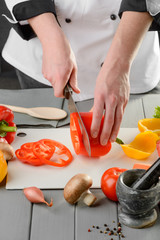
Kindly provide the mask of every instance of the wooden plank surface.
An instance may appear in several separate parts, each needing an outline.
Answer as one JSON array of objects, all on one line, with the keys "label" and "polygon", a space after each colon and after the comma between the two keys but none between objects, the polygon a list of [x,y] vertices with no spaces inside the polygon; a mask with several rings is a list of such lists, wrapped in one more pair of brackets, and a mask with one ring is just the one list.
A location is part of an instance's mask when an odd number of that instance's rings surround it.
[{"label": "wooden plank surface", "polygon": [[0,186],[0,239],[3,240],[27,240],[29,239],[30,229],[31,217],[32,209],[32,205],[24,196],[23,192],[20,190],[21,191],[16,190],[12,191],[8,191],[2,186]]},{"label": "wooden plank surface", "polygon": [[[92,239],[101,240],[109,240],[112,238],[118,240],[119,236],[110,236],[104,233],[105,228],[103,224],[108,224],[110,228],[116,227],[118,220],[118,213],[117,204],[108,200],[103,194],[100,189],[96,190],[92,189],[98,198],[98,200],[94,207],[89,208],[80,203],[74,206],[72,206],[65,202],[62,190],[47,190],[43,191],[46,199],[48,202],[52,196],[53,198],[53,207],[49,208],[42,204],[31,204],[24,196],[22,190],[13,190],[13,191],[4,189],[3,183],[0,186],[0,239],[7,240],[52,240],[50,239],[62,240],[66,239],[73,240],[88,240]],[[129,102],[126,108],[121,127],[137,127],[138,120],[145,117],[152,117],[153,113],[153,108],[157,105],[159,105],[159,95],[151,95],[147,94],[143,96],[138,95],[137,97],[131,97]],[[136,237],[136,240],[155,240],[159,239],[160,231],[160,217],[158,213],[158,219],[155,225],[146,229],[132,229],[122,225],[123,234],[125,235],[125,239],[134,240]],[[87,110],[92,106],[92,102],[87,101],[84,108],[81,102],[79,105],[80,111],[87,109]],[[93,225],[101,227],[100,229],[92,228]],[[92,231],[88,232],[89,227]],[[103,234],[99,232],[103,230]]]},{"label": "wooden plank surface", "polygon": [[[92,207],[88,207],[84,205],[81,201],[77,206],[76,209],[75,230],[75,239],[78,240],[101,240],[114,238],[112,239],[117,240],[119,239],[118,237],[113,235],[109,236],[109,233],[111,229],[115,232],[114,228],[117,228],[117,204],[107,199],[101,190],[100,189],[98,190],[92,190],[93,194],[97,197],[97,201]],[[108,227],[110,230],[106,230]]]},{"label": "wooden plank surface", "polygon": [[[122,224],[122,229],[124,234],[126,238],[126,239],[133,240],[156,240],[160,239],[160,213],[158,208],[157,207],[158,218],[156,222],[153,226],[147,228],[139,229],[130,228]],[[119,211],[119,208],[118,209]]]},{"label": "wooden plank surface", "polygon": [[46,200],[49,201],[52,197],[53,199],[53,206],[50,208],[43,204],[34,204],[33,208],[32,219],[30,240],[50,240],[52,239],[61,240],[65,239],[74,240],[74,216],[75,206],[70,205],[64,200],[63,195],[63,191],[61,190],[44,190],[43,192]]}]

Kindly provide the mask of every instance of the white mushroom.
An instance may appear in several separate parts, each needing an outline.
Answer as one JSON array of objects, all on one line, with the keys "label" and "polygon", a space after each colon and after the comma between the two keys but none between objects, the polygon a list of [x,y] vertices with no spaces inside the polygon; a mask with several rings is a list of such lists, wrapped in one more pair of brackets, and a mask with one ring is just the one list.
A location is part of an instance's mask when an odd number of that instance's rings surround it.
[{"label": "white mushroom", "polygon": [[9,144],[4,142],[0,142],[0,149],[3,153],[4,159],[7,160],[11,160],[12,159],[14,155],[14,151],[13,147]]},{"label": "white mushroom", "polygon": [[91,193],[89,189],[92,185],[92,181],[91,177],[86,174],[81,174],[81,173],[74,176],[69,180],[64,189],[64,197],[67,202],[71,204],[75,204],[79,199],[82,199],[85,204],[89,206],[90,206],[96,201],[96,197]]}]

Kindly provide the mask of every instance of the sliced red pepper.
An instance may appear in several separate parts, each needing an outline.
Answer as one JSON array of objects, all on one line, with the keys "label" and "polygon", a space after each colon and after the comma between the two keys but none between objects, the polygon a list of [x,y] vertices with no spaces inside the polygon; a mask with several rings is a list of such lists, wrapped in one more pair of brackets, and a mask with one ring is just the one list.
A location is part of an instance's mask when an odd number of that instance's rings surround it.
[{"label": "sliced red pepper", "polygon": [[50,141],[52,140],[45,139],[34,143],[32,147],[32,150],[35,156],[41,159],[45,159],[49,160],[52,156],[55,151],[55,145],[52,145],[54,144]]},{"label": "sliced red pepper", "polygon": [[17,149],[15,152],[15,154],[17,157],[21,162],[36,166],[40,166],[44,164],[40,161],[40,159],[36,157],[32,151],[26,151],[22,149]]},{"label": "sliced red pepper", "polygon": [[[70,151],[67,147],[60,143],[56,141],[48,139],[43,139],[38,142],[38,144],[39,146],[44,145],[42,146],[46,145],[52,147],[54,147],[54,155],[52,152],[52,156],[48,159],[48,157],[44,157],[46,156],[40,151],[37,151],[37,144],[34,144],[33,149],[34,154],[45,164],[60,167],[67,166],[72,160],[72,155]],[[67,157],[67,159],[63,159],[62,157]]]},{"label": "sliced red pepper", "polygon": [[34,142],[29,142],[24,144],[21,146],[21,150],[22,149],[26,151],[32,151],[33,146]]},{"label": "sliced red pepper", "polygon": [[26,163],[37,166],[43,165],[45,164],[54,166],[61,167],[68,165],[72,160],[72,155],[68,148],[62,144],[56,141],[48,139],[43,139],[36,142],[26,143],[22,145],[20,149],[16,150],[15,153],[18,159],[23,162]]},{"label": "sliced red pepper", "polygon": [[[93,113],[91,112],[81,112],[80,114],[85,126],[89,137],[91,149],[91,156],[94,157],[99,157],[105,155],[110,151],[111,147],[111,143],[112,142],[108,141],[107,145],[103,146],[100,144],[100,135],[102,130],[104,119],[104,117],[102,118],[99,135],[98,134],[97,138],[92,138],[90,132],[92,119]],[[72,143],[76,154],[88,155],[88,154],[84,146],[82,138],[82,135],[79,123],[79,118],[78,113],[72,113],[70,116],[70,131]]]}]

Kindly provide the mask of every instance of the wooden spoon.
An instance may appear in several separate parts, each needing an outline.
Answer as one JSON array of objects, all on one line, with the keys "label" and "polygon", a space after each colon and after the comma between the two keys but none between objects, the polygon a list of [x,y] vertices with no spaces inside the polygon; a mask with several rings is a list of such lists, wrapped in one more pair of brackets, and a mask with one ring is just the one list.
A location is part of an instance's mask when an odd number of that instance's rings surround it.
[{"label": "wooden spoon", "polygon": [[0,104],[0,105],[5,106],[12,110],[12,111],[20,113],[24,113],[30,115],[30,116],[42,119],[55,120],[59,120],[64,118],[68,115],[67,114],[64,110],[58,108],[50,107],[41,107],[27,108],[15,106],[8,105],[2,104]]}]

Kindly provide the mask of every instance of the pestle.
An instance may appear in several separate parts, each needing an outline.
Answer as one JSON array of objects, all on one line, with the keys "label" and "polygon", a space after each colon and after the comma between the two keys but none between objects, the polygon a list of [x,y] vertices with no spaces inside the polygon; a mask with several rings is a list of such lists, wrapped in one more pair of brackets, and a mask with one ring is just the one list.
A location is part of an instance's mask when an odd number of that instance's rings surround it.
[{"label": "pestle", "polygon": [[160,175],[160,158],[158,158],[157,161],[154,162],[154,164],[152,164],[150,168],[141,175],[131,186],[131,188],[139,190],[144,190],[148,189],[153,186],[152,185],[157,183],[159,179]]}]

